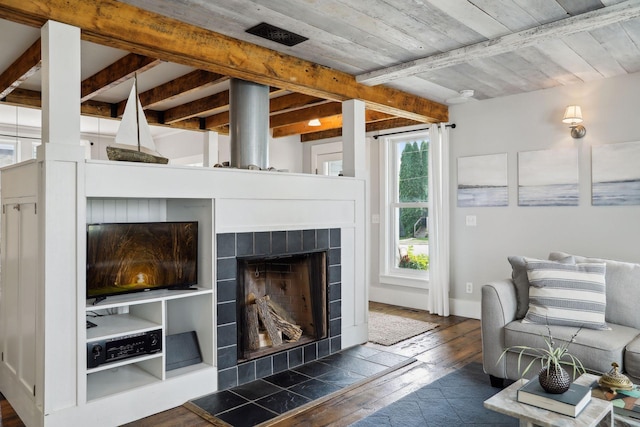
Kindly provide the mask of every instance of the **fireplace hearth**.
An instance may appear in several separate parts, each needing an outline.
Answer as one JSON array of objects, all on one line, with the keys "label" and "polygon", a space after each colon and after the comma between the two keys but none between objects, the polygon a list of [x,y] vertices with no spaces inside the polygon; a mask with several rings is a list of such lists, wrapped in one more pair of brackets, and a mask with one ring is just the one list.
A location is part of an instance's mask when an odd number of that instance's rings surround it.
[{"label": "fireplace hearth", "polygon": [[[236,233],[225,233],[216,235],[217,251],[217,347],[218,389],[223,390],[299,366],[341,350],[341,269],[340,228],[303,230]],[[280,322],[279,316],[285,319],[284,325],[269,333],[258,311],[259,304],[267,311]],[[301,333],[297,340],[286,334],[297,335],[294,328],[299,328]]]}]

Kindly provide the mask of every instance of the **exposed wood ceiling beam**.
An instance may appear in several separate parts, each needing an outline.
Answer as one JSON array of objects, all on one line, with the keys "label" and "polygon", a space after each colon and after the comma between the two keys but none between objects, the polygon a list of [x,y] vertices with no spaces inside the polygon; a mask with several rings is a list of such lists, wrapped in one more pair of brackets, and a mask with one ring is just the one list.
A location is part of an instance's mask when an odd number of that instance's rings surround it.
[{"label": "exposed wood ceiling beam", "polygon": [[275,114],[270,117],[270,127],[274,128],[292,124],[295,123],[328,117],[342,114],[342,104],[338,102],[330,102],[320,105],[296,110],[279,114]]},{"label": "exposed wood ceiling beam", "polygon": [[284,112],[290,110],[298,109],[307,106],[315,105],[329,102],[327,100],[313,96],[297,93],[293,93],[270,99],[270,113]]},{"label": "exposed wood ceiling beam", "polygon": [[[342,114],[342,103],[330,102],[325,104],[296,110],[280,114],[270,116],[270,128],[276,128],[302,122],[307,122],[312,119],[319,119],[322,121],[327,117],[334,116]],[[367,123],[382,120],[386,120],[395,116],[371,110],[366,110],[365,115],[365,119]]]},{"label": "exposed wood ceiling beam", "polygon": [[[328,118],[319,115],[323,124],[319,127],[310,127],[306,118],[301,124],[296,119],[297,115],[289,115],[289,126],[274,129],[274,137],[288,136],[300,133],[300,128],[309,133],[301,135],[303,142],[328,137],[326,132],[337,131],[340,137],[342,122],[340,113]],[[229,134],[229,111],[205,118],[202,123],[200,118],[192,118],[174,122],[171,127],[190,130],[210,130],[225,134]],[[365,113],[366,126],[367,132],[417,124],[418,122],[407,119],[390,118],[387,114],[367,109]],[[41,92],[27,90],[18,88],[6,97],[5,102],[9,104],[37,108],[41,108]],[[89,116],[113,119],[112,112],[115,104],[92,100],[88,100],[81,105],[81,114]],[[149,123],[160,125],[165,124],[163,119],[164,113],[148,109],[145,113]],[[293,104],[289,102],[274,102],[290,95],[271,99],[271,109]],[[341,111],[334,108],[324,112]],[[316,139],[305,135],[315,135]],[[292,96],[290,101],[298,97]]]},{"label": "exposed wood ceiling beam", "polygon": [[[300,134],[316,133],[327,130],[342,128],[342,117],[341,108],[338,108],[338,113],[332,116],[327,116],[321,117],[321,126],[308,126],[308,118],[304,118],[297,117],[302,121],[276,126],[271,123],[273,138],[295,135]],[[384,123],[397,118],[387,114],[372,110],[365,110],[365,119],[367,130],[371,124],[375,131],[375,123]],[[402,120],[409,120],[411,124],[421,123],[408,119]],[[289,117],[292,121],[297,115],[293,114]]]},{"label": "exposed wood ceiling beam", "polygon": [[41,68],[41,40],[38,39],[15,61],[0,75],[0,99],[4,98],[19,86],[22,82],[26,80]]},{"label": "exposed wood ceiling beam", "polygon": [[380,85],[401,78],[439,69],[446,68],[479,59],[514,51],[550,40],[562,38],[572,34],[588,31],[620,22],[640,17],[640,3],[636,0],[629,0],[624,2],[536,27],[442,53],[357,75],[357,82],[368,85]]},{"label": "exposed wood ceiling beam", "polygon": [[400,118],[392,118],[390,119],[366,124],[366,132],[373,132],[378,131],[399,128],[399,127],[414,126],[422,123],[413,120]]},{"label": "exposed wood ceiling beam", "polygon": [[[422,123],[413,120],[401,118],[395,118],[386,120],[369,123],[366,124],[366,132],[374,132],[384,130],[416,125]],[[301,142],[309,142],[318,140],[338,137],[342,136],[342,127],[339,128],[310,133],[300,135],[301,139]]]},{"label": "exposed wood ceiling beam", "polygon": [[225,126],[229,125],[230,121],[230,115],[229,111],[224,111],[224,112],[216,114],[209,116],[204,119],[205,125],[204,123],[204,128],[209,130],[213,130],[221,126]]},{"label": "exposed wood ceiling beam", "polygon": [[[177,128],[187,130],[204,130],[201,125],[201,120],[198,118],[190,118],[192,119],[183,120],[179,122],[175,123],[170,126],[172,128]],[[221,133],[228,134],[228,130],[219,132]]]},{"label": "exposed wood ceiling beam", "polygon": [[[277,113],[297,110],[306,106],[321,105],[330,102],[330,101],[315,97],[298,93],[293,93],[270,99],[270,113]],[[220,113],[209,116],[205,118],[205,123],[204,128],[207,129],[212,130],[219,127],[228,125],[230,121],[230,116],[228,110]],[[300,120],[290,120],[287,124],[295,123]],[[335,112],[331,114],[336,114]]]},{"label": "exposed wood ceiling beam", "polygon": [[[170,124],[193,117],[202,117],[221,112],[229,108],[230,92],[227,90],[215,94],[192,101],[172,108],[165,111],[164,123]],[[278,88],[270,87],[269,90],[271,94],[283,91]]]},{"label": "exposed wood ceiling beam", "polygon": [[169,109],[164,112],[165,115],[164,120],[166,124],[170,124],[193,117],[204,116],[229,108],[229,91],[223,91],[218,93],[177,106]]},{"label": "exposed wood ceiling beam", "polygon": [[366,124],[383,121],[386,121],[394,119],[397,117],[384,113],[383,113],[377,111],[369,110],[365,112],[366,122]]},{"label": "exposed wood ceiling beam", "polygon": [[33,108],[41,108],[41,93],[36,91],[28,90],[17,88],[7,95],[2,101],[8,104],[12,105],[23,106]]},{"label": "exposed wood ceiling beam", "polygon": [[129,54],[106,67],[90,77],[81,82],[81,103],[99,94],[112,88],[133,77],[136,73],[145,71],[161,63],[159,59],[144,56],[136,54]]},{"label": "exposed wood ceiling beam", "polygon": [[336,101],[359,99],[366,103],[367,108],[423,122],[439,122],[448,121],[448,109],[445,105],[384,86],[370,87],[356,83],[355,76],[252,44],[235,39],[154,13],[112,0],[93,2],[78,0],[3,0],[0,6],[0,17],[32,25],[37,22],[40,26],[50,19],[78,27],[82,30],[83,39],[159,59],[213,72],[281,88],[287,90]]},{"label": "exposed wood ceiling beam", "polygon": [[112,118],[113,104],[106,102],[99,101],[93,100],[89,100],[81,104],[81,114],[83,115],[96,117],[103,118]]},{"label": "exposed wood ceiling beam", "polygon": [[[161,85],[140,93],[139,97],[141,104],[145,109],[150,108],[159,103],[172,100],[180,96],[184,96],[230,79],[228,77],[219,74],[201,70],[195,70]],[[126,103],[126,99],[118,103],[117,114],[119,118],[123,114]]]},{"label": "exposed wood ceiling beam", "polygon": [[[37,91],[17,88],[8,95],[3,101],[8,104],[34,108],[41,108],[41,93]],[[89,100],[82,104],[81,105],[81,114],[90,116],[106,118],[112,118],[111,114],[112,110],[113,104],[99,101]]]},{"label": "exposed wood ceiling beam", "polygon": [[338,128],[334,129],[325,130],[301,135],[300,134],[301,142],[310,142],[325,139],[334,138],[342,136],[342,128]]},{"label": "exposed wood ceiling beam", "polygon": [[[202,130],[206,129],[216,131],[222,128],[224,132],[228,132],[229,111],[224,112],[207,117],[202,125],[197,117],[172,121],[171,126],[183,129]],[[317,98],[299,94],[288,94],[270,100],[270,111],[277,111],[283,110],[291,112],[293,108],[308,105],[324,105],[328,101]],[[85,115],[104,118],[114,118],[119,117],[118,113],[114,113],[115,104],[92,100],[88,100],[81,104],[81,113]],[[4,100],[9,104],[37,108],[41,108],[41,93],[36,91],[17,89]],[[153,124],[170,124],[166,122],[167,112],[163,112],[147,109],[145,113],[149,122]],[[314,113],[306,113],[322,118],[326,115],[332,115],[340,113],[340,109],[318,110]],[[281,124],[292,124],[300,121],[299,116],[289,116],[286,122],[279,118]],[[388,117],[385,113],[369,112],[375,116]],[[228,102],[228,92],[222,92],[222,98]],[[229,106],[224,102],[217,102],[223,109]],[[121,102],[117,104],[118,108],[122,103]],[[196,108],[197,111],[203,108]],[[209,107],[213,103],[209,102]]]},{"label": "exposed wood ceiling beam", "polygon": [[[4,100],[5,104],[16,105],[34,108],[41,108],[41,93],[36,91],[22,89],[18,88],[7,96]],[[81,113],[82,115],[113,119],[115,118],[111,115],[114,104],[92,100],[84,102],[81,106]],[[184,120],[171,126],[172,127],[189,130],[202,130],[200,119],[192,119]],[[162,120],[163,112],[151,110],[146,110],[145,115],[149,123],[153,124],[162,125]],[[228,129],[222,128],[222,133],[228,133]]]},{"label": "exposed wood ceiling beam", "polygon": [[342,114],[323,118],[320,126],[309,126],[307,121],[292,124],[284,126],[273,128],[272,133],[273,138],[285,137],[287,136],[310,133],[325,130],[340,128],[342,127]]}]

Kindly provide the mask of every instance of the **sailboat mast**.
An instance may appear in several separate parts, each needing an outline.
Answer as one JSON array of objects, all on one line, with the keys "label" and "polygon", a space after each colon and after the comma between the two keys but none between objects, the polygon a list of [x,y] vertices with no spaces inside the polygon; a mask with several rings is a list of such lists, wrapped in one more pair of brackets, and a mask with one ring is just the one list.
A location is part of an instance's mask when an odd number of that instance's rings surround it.
[{"label": "sailboat mast", "polygon": [[135,95],[135,108],[136,122],[137,140],[137,144],[138,150],[140,153],[141,149],[140,126],[139,119],[139,110],[138,91],[137,76],[137,72],[134,77]]}]

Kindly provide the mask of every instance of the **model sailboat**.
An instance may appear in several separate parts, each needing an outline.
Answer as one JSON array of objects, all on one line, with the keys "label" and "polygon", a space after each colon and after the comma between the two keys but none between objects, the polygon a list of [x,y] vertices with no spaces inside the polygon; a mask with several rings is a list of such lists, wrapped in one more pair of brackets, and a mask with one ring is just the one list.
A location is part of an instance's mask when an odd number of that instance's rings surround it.
[{"label": "model sailboat", "polygon": [[145,116],[144,111],[138,97],[137,82],[137,78],[134,78],[134,82],[126,104],[123,116],[115,138],[116,145],[106,147],[109,160],[141,162],[167,164],[169,159],[161,156],[156,150],[155,144],[151,135],[149,126]]}]

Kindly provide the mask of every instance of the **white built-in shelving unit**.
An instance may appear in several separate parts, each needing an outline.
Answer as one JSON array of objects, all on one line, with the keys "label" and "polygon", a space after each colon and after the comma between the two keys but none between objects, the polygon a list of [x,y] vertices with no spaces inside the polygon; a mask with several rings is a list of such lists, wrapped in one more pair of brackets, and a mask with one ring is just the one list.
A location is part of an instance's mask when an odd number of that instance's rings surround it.
[{"label": "white built-in shelving unit", "polygon": [[[185,197],[181,178],[194,169],[165,167],[160,171],[176,184],[158,190],[144,175],[157,170],[157,165],[127,164],[124,170],[134,184],[122,188],[113,176],[124,172],[103,162],[49,162],[44,158],[5,168],[1,171],[3,216],[2,279],[0,321],[0,344],[3,358],[0,362],[0,388],[10,400],[27,426],[109,426],[122,424],[176,406],[217,389],[217,370],[215,366],[214,223],[214,199],[210,197]],[[198,280],[196,286],[180,290],[162,289],[108,297],[98,302],[86,298],[86,224],[101,222],[155,222],[159,221],[198,221]],[[88,349],[93,342],[125,337],[146,332],[159,333],[162,344],[159,351],[110,362],[91,368],[87,367]],[[166,369],[168,335],[195,331],[202,359],[200,363],[172,370]],[[48,221],[46,200],[60,193],[66,194],[66,202],[56,214],[64,216],[64,221]],[[64,264],[44,268],[43,258],[55,257],[65,251]],[[47,180],[46,170],[64,176],[69,164],[74,172],[65,175],[69,180]],[[60,247],[52,245],[53,255],[49,256],[43,242],[55,240],[57,232],[66,237],[57,240]],[[85,321],[92,321],[96,326],[87,329]]]},{"label": "white built-in shelving unit", "polygon": [[[85,318],[98,326],[86,329],[85,349],[92,342],[122,337],[140,333],[161,330],[163,346],[161,351],[103,364],[79,373],[86,376],[86,400],[89,404],[97,400],[138,389],[144,389],[170,382],[185,375],[196,378],[199,371],[211,382],[211,372],[214,368],[214,329],[213,262],[212,211],[213,201],[209,199],[183,199],[179,190],[165,189],[165,197],[148,198],[142,197],[111,197],[112,190],[98,189],[89,186],[85,189],[90,196],[86,197],[86,224],[108,222],[197,221],[199,225],[198,248],[198,284],[190,289],[176,290],[162,289],[107,297],[97,303],[91,299],[85,301],[84,312]],[[196,331],[202,357],[202,363],[173,370],[166,370],[167,349],[165,344],[169,335]],[[128,169],[132,174],[155,166],[141,165]],[[98,168],[96,173],[109,174],[109,168]],[[149,183],[137,187],[141,195]]]},{"label": "white built-in shelving unit", "polygon": [[[342,324],[342,347],[366,341],[366,287],[364,278],[364,181],[351,178],[268,172],[85,160],[82,149],[43,143],[37,160],[1,169],[3,215],[2,220],[2,280],[0,316],[0,346],[4,355],[0,363],[0,389],[28,427],[116,426],[154,414],[217,390],[216,335],[216,233],[341,228],[343,307]],[[86,224],[105,222],[156,222],[161,221],[198,221],[198,280],[194,290],[157,290],[109,297],[96,304],[86,298]],[[169,335],[196,331],[203,362],[172,370],[166,370],[167,349],[87,368],[87,343],[158,330],[164,343]],[[86,329],[87,319],[98,326]],[[19,203],[24,209],[13,209]]]},{"label": "white built-in shelving unit", "polygon": [[[87,319],[98,326],[87,329],[86,340],[87,345],[97,341],[114,339],[137,334],[159,331],[162,338],[161,351],[107,363],[87,370],[87,402],[177,377],[183,372],[192,372],[210,369],[213,363],[211,348],[205,349],[206,359],[196,366],[169,371],[165,369],[167,356],[166,337],[169,330],[184,332],[199,329],[197,336],[204,337],[212,334],[213,322],[195,324],[185,319],[185,313],[196,314],[199,319],[211,318],[212,288],[197,287],[191,290],[160,290],[110,297],[95,306],[90,299],[86,306]],[[87,357],[91,357],[89,345]],[[95,315],[98,313],[114,313],[110,314]]]}]

